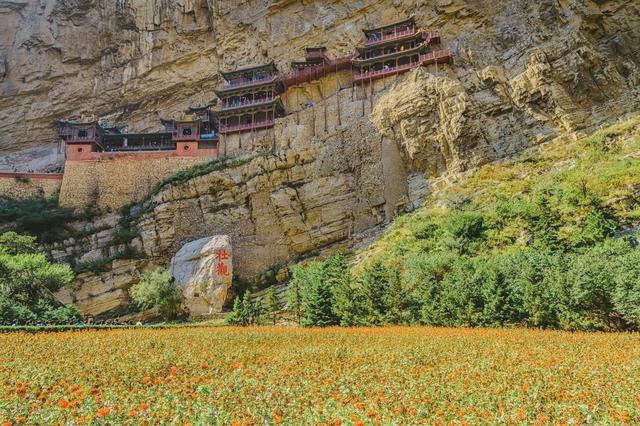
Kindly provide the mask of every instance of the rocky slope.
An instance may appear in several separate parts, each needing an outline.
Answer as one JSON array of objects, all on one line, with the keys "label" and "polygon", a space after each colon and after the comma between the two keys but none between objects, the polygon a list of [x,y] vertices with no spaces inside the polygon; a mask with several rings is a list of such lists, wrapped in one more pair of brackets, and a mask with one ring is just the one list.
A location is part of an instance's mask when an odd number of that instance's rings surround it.
[{"label": "rocky slope", "polygon": [[[167,266],[172,256],[187,242],[217,234],[230,235],[234,249],[234,270],[240,278],[251,279],[276,265],[329,248],[354,246],[364,241],[399,212],[419,205],[434,177],[452,175],[560,136],[572,136],[638,109],[640,73],[640,5],[633,1],[501,1],[489,3],[477,1],[269,1],[139,0],[73,0],[42,2],[0,1],[0,54],[5,65],[0,78],[0,145],[4,154],[0,166],[50,167],[58,161],[51,122],[55,117],[91,114],[129,125],[129,130],[156,129],[158,117],[174,114],[188,105],[210,101],[218,70],[272,60],[282,69],[308,45],[326,45],[333,57],[350,53],[362,40],[361,28],[413,14],[422,28],[440,30],[443,45],[454,52],[455,65],[427,68],[377,82],[371,90],[333,89],[329,80],[300,88],[298,95],[310,97],[320,89],[332,96],[308,109],[279,120],[272,135],[276,153],[260,155],[182,183],[169,185],[148,201],[143,215],[135,215],[140,236],[131,242],[146,258],[126,265],[124,274],[116,273],[122,265],[99,276],[94,294],[82,289],[95,278],[83,275],[77,291],[90,312],[93,297],[111,309],[127,303],[126,287],[136,280],[139,270],[157,264]],[[114,232],[100,225],[79,240],[65,241],[53,249],[55,258],[93,260],[114,255],[120,248],[104,235]],[[125,274],[128,284],[113,278]]]}]

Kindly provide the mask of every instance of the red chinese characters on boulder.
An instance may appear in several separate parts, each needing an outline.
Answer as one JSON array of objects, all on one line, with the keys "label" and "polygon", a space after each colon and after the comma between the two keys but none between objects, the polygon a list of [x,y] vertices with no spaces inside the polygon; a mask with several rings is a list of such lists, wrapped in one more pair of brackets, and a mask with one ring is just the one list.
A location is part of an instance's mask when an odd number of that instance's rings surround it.
[{"label": "red chinese characters on boulder", "polygon": [[216,265],[216,274],[223,276],[229,276],[229,267],[223,262],[230,259],[230,255],[228,251],[223,249],[219,249],[215,251]]}]

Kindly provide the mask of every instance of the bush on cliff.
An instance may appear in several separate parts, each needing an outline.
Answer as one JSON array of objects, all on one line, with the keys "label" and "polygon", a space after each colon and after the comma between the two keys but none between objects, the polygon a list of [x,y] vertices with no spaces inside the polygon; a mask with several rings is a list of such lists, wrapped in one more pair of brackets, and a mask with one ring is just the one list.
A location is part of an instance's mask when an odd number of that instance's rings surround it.
[{"label": "bush on cliff", "polygon": [[0,226],[9,227],[15,232],[33,235],[37,237],[40,242],[45,243],[56,241],[68,233],[69,229],[68,224],[73,218],[73,210],[58,207],[58,203],[56,198],[43,198],[41,197],[22,200],[16,200],[6,199],[0,203]]}]

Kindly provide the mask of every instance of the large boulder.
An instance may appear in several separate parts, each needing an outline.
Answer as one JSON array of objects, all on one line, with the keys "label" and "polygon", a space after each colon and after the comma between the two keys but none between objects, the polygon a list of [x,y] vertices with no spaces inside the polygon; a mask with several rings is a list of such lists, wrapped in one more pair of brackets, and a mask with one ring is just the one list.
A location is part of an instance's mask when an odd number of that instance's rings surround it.
[{"label": "large boulder", "polygon": [[230,237],[225,235],[219,235],[201,239],[185,244],[172,259],[170,270],[176,281],[182,288],[187,308],[192,315],[208,315],[221,312],[232,283],[232,249]]}]

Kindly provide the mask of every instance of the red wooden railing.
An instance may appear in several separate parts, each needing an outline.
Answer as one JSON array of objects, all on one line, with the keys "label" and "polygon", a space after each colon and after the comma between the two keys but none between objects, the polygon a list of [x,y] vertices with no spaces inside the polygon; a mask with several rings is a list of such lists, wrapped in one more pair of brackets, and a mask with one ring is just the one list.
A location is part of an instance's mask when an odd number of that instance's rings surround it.
[{"label": "red wooden railing", "polygon": [[281,77],[284,84],[285,88],[301,84],[305,82],[316,80],[324,76],[328,73],[339,71],[350,68],[352,61],[359,54],[355,53],[346,57],[339,58],[331,60],[317,66],[310,67],[301,71],[288,73],[282,73]]},{"label": "red wooden railing", "polygon": [[276,122],[273,120],[266,120],[264,121],[230,126],[220,125],[219,133],[223,134],[228,133],[239,132],[247,130],[252,130],[264,128],[273,126]]},{"label": "red wooden railing", "polygon": [[97,136],[93,135],[89,135],[85,137],[73,136],[69,137],[66,141],[68,143],[90,143],[95,141]]},{"label": "red wooden railing", "polygon": [[416,33],[416,27],[402,31],[396,32],[392,34],[384,35],[377,37],[369,37],[365,42],[365,46],[371,46],[380,43],[385,42],[390,40],[399,39]]},{"label": "red wooden railing", "polygon": [[[400,52],[409,52],[422,46],[428,45],[434,41],[439,39],[439,33],[436,31],[432,32],[424,32],[422,36],[424,43],[414,47],[402,51]],[[382,58],[394,55],[401,51],[395,51],[387,54],[382,54],[377,56],[373,56],[362,58],[362,59],[366,60]]]},{"label": "red wooden railing", "polygon": [[428,44],[430,43],[434,40],[439,40],[440,38],[439,32],[437,31],[432,31],[430,32],[423,32],[423,40],[425,40],[427,45]]},{"label": "red wooden railing", "polygon": [[326,56],[324,52],[322,51],[313,51],[309,52],[306,52],[305,55],[305,59],[309,60],[310,59],[326,59]]},{"label": "red wooden railing", "polygon": [[392,75],[418,67],[436,63],[450,63],[453,58],[451,52],[448,50],[444,49],[421,55],[420,56],[418,61],[394,67],[384,68],[380,70],[372,71],[366,73],[354,74],[353,80],[354,84],[369,80],[374,80],[388,75]]},{"label": "red wooden railing", "polygon": [[236,103],[232,103],[222,102],[221,107],[222,110],[229,110],[249,106],[265,104],[269,103],[275,100],[276,97],[270,96],[265,98],[257,100],[251,100],[239,101]]},{"label": "red wooden railing", "polygon": [[271,75],[264,78],[258,78],[242,80],[235,80],[230,82],[226,82],[222,87],[225,89],[230,88],[236,88],[255,85],[260,84],[264,84],[273,82],[277,77],[277,75]]}]

